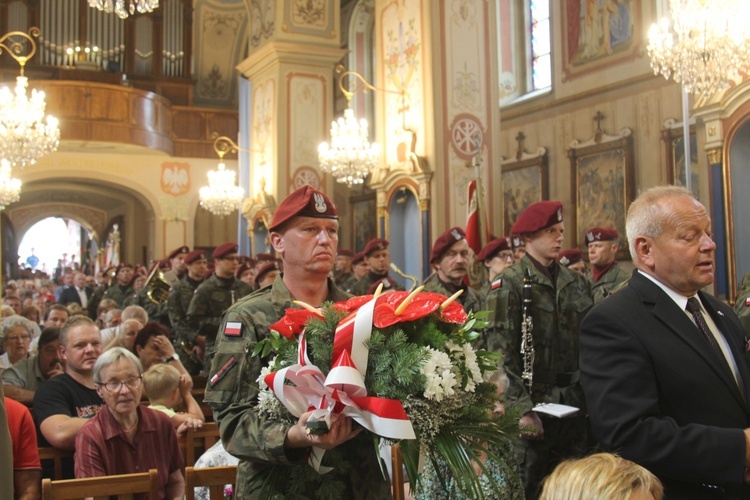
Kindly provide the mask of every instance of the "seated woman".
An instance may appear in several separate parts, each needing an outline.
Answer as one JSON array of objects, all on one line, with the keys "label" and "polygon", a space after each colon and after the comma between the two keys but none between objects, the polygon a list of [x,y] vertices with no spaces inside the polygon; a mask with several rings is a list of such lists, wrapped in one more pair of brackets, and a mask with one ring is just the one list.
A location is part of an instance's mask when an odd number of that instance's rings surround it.
[{"label": "seated woman", "polygon": [[12,315],[2,320],[2,325],[0,329],[0,346],[5,350],[4,354],[0,355],[0,372],[19,361],[28,357],[30,353],[30,344],[35,332],[33,322],[19,315]]},{"label": "seated woman", "polygon": [[148,322],[137,334],[132,351],[138,358],[146,371],[154,364],[168,364],[174,367],[182,374],[190,375],[189,374],[179,359],[171,342],[170,337],[170,333],[165,327],[158,323],[154,322]]},{"label": "seated woman", "polygon": [[137,334],[144,326],[139,320],[133,319],[129,319],[114,328],[115,334],[108,343],[104,346],[103,350],[105,351],[115,347],[122,347],[132,352]]},{"label": "seated woman", "polygon": [[140,405],[142,390],[142,366],[134,355],[123,348],[115,347],[103,353],[94,364],[93,376],[97,391],[107,405],[80,429],[76,437],[75,476],[79,478],[145,472],[151,469],[157,469],[161,486],[160,498],[183,499],[185,485],[182,473],[183,459],[174,429],[169,419],[165,414]]}]

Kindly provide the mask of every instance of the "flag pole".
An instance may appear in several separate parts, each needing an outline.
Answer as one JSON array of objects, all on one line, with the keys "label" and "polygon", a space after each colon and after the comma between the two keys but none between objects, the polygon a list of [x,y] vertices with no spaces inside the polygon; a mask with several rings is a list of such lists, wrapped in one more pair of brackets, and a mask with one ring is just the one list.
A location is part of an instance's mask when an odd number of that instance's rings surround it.
[{"label": "flag pole", "polygon": [[477,135],[475,138],[476,153],[473,159],[473,164],[475,172],[477,209],[476,210],[478,219],[480,248],[483,248],[488,242],[486,223],[485,218],[484,220],[485,215],[482,209],[484,204],[483,199],[483,191],[480,174],[480,169],[482,162],[481,137]]}]

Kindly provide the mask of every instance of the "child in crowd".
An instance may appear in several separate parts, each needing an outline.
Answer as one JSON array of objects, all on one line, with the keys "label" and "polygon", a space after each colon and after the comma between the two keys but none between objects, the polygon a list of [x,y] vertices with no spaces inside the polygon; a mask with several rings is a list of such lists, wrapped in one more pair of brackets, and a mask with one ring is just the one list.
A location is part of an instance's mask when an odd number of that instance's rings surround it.
[{"label": "child in crowd", "polygon": [[[197,429],[202,427],[204,422],[204,416],[200,407],[190,392],[193,385],[191,377],[186,374],[181,375],[177,369],[166,364],[154,364],[143,375],[143,385],[150,404],[149,408],[162,411],[169,416],[179,436],[184,435],[188,428]],[[176,412],[177,408],[184,408],[187,412]]]}]

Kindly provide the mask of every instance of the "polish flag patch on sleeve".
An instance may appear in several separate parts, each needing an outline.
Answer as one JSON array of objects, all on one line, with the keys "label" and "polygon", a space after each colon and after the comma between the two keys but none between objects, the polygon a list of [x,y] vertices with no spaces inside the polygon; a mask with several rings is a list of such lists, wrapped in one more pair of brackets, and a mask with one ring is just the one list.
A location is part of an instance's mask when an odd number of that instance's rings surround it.
[{"label": "polish flag patch on sleeve", "polygon": [[746,300],[746,306],[750,306],[750,298],[749,296]]},{"label": "polish flag patch on sleeve", "polygon": [[242,322],[226,322],[224,329],[224,335],[231,337],[237,337],[241,335],[242,331]]},{"label": "polish flag patch on sleeve", "polygon": [[491,283],[491,289],[494,290],[502,287],[502,278],[498,278]]}]

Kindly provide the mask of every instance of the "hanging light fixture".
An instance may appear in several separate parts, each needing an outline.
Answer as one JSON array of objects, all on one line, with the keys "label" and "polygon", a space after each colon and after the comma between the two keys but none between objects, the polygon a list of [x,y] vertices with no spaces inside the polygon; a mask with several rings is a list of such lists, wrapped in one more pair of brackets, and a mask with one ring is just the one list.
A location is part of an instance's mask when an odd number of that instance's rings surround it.
[{"label": "hanging light fixture", "polygon": [[234,171],[227,170],[223,160],[224,155],[228,152],[235,152],[240,148],[229,137],[221,136],[214,141],[214,148],[220,159],[217,169],[208,172],[208,186],[201,187],[199,191],[200,205],[214,214],[222,217],[229,214],[238,209],[244,198],[244,190],[236,184],[236,175]]},{"label": "hanging light fixture", "polygon": [[367,120],[363,119],[357,120],[351,107],[351,98],[358,89],[358,85],[352,92],[345,87],[343,81],[345,77],[351,75],[361,82],[364,87],[363,92],[369,90],[400,94],[404,99],[405,91],[397,92],[376,87],[367,82],[362,75],[353,70],[345,71],[343,65],[338,65],[335,72],[340,73],[338,83],[339,87],[347,99],[348,104],[343,116],[333,121],[331,127],[331,141],[321,143],[318,148],[319,165],[322,171],[331,175],[340,183],[345,183],[350,187],[357,184],[362,184],[378,163],[381,153],[381,148],[379,144],[369,142],[369,132]]},{"label": "hanging light fixture", "polygon": [[159,7],[159,0],[88,0],[89,6],[108,13],[116,13],[120,18],[125,19],[130,15],[149,13]]},{"label": "hanging light fixture", "polygon": [[729,87],[731,79],[750,73],[750,25],[747,21],[750,10],[747,0],[670,0],[672,23],[665,19],[651,26],[647,49],[654,72],[682,84],[686,92],[709,95]]},{"label": "hanging light fixture", "polygon": [[7,160],[3,159],[0,162],[0,211],[5,209],[7,205],[20,200],[21,180],[10,177],[12,172],[10,164]]},{"label": "hanging light fixture", "polygon": [[[40,33],[37,28],[31,28],[28,34],[16,31],[7,33],[0,38],[0,54],[4,49],[20,64],[20,75],[17,79],[14,93],[6,86],[0,88],[0,156],[8,161],[12,167],[22,168],[35,164],[38,159],[47,154],[56,150],[59,144],[60,133],[57,119],[50,115],[44,116],[46,104],[44,92],[32,89],[30,96],[27,96],[28,80],[24,75],[25,64],[35,53],[37,47],[31,36],[38,37]],[[20,55],[27,51],[28,55]]]}]

